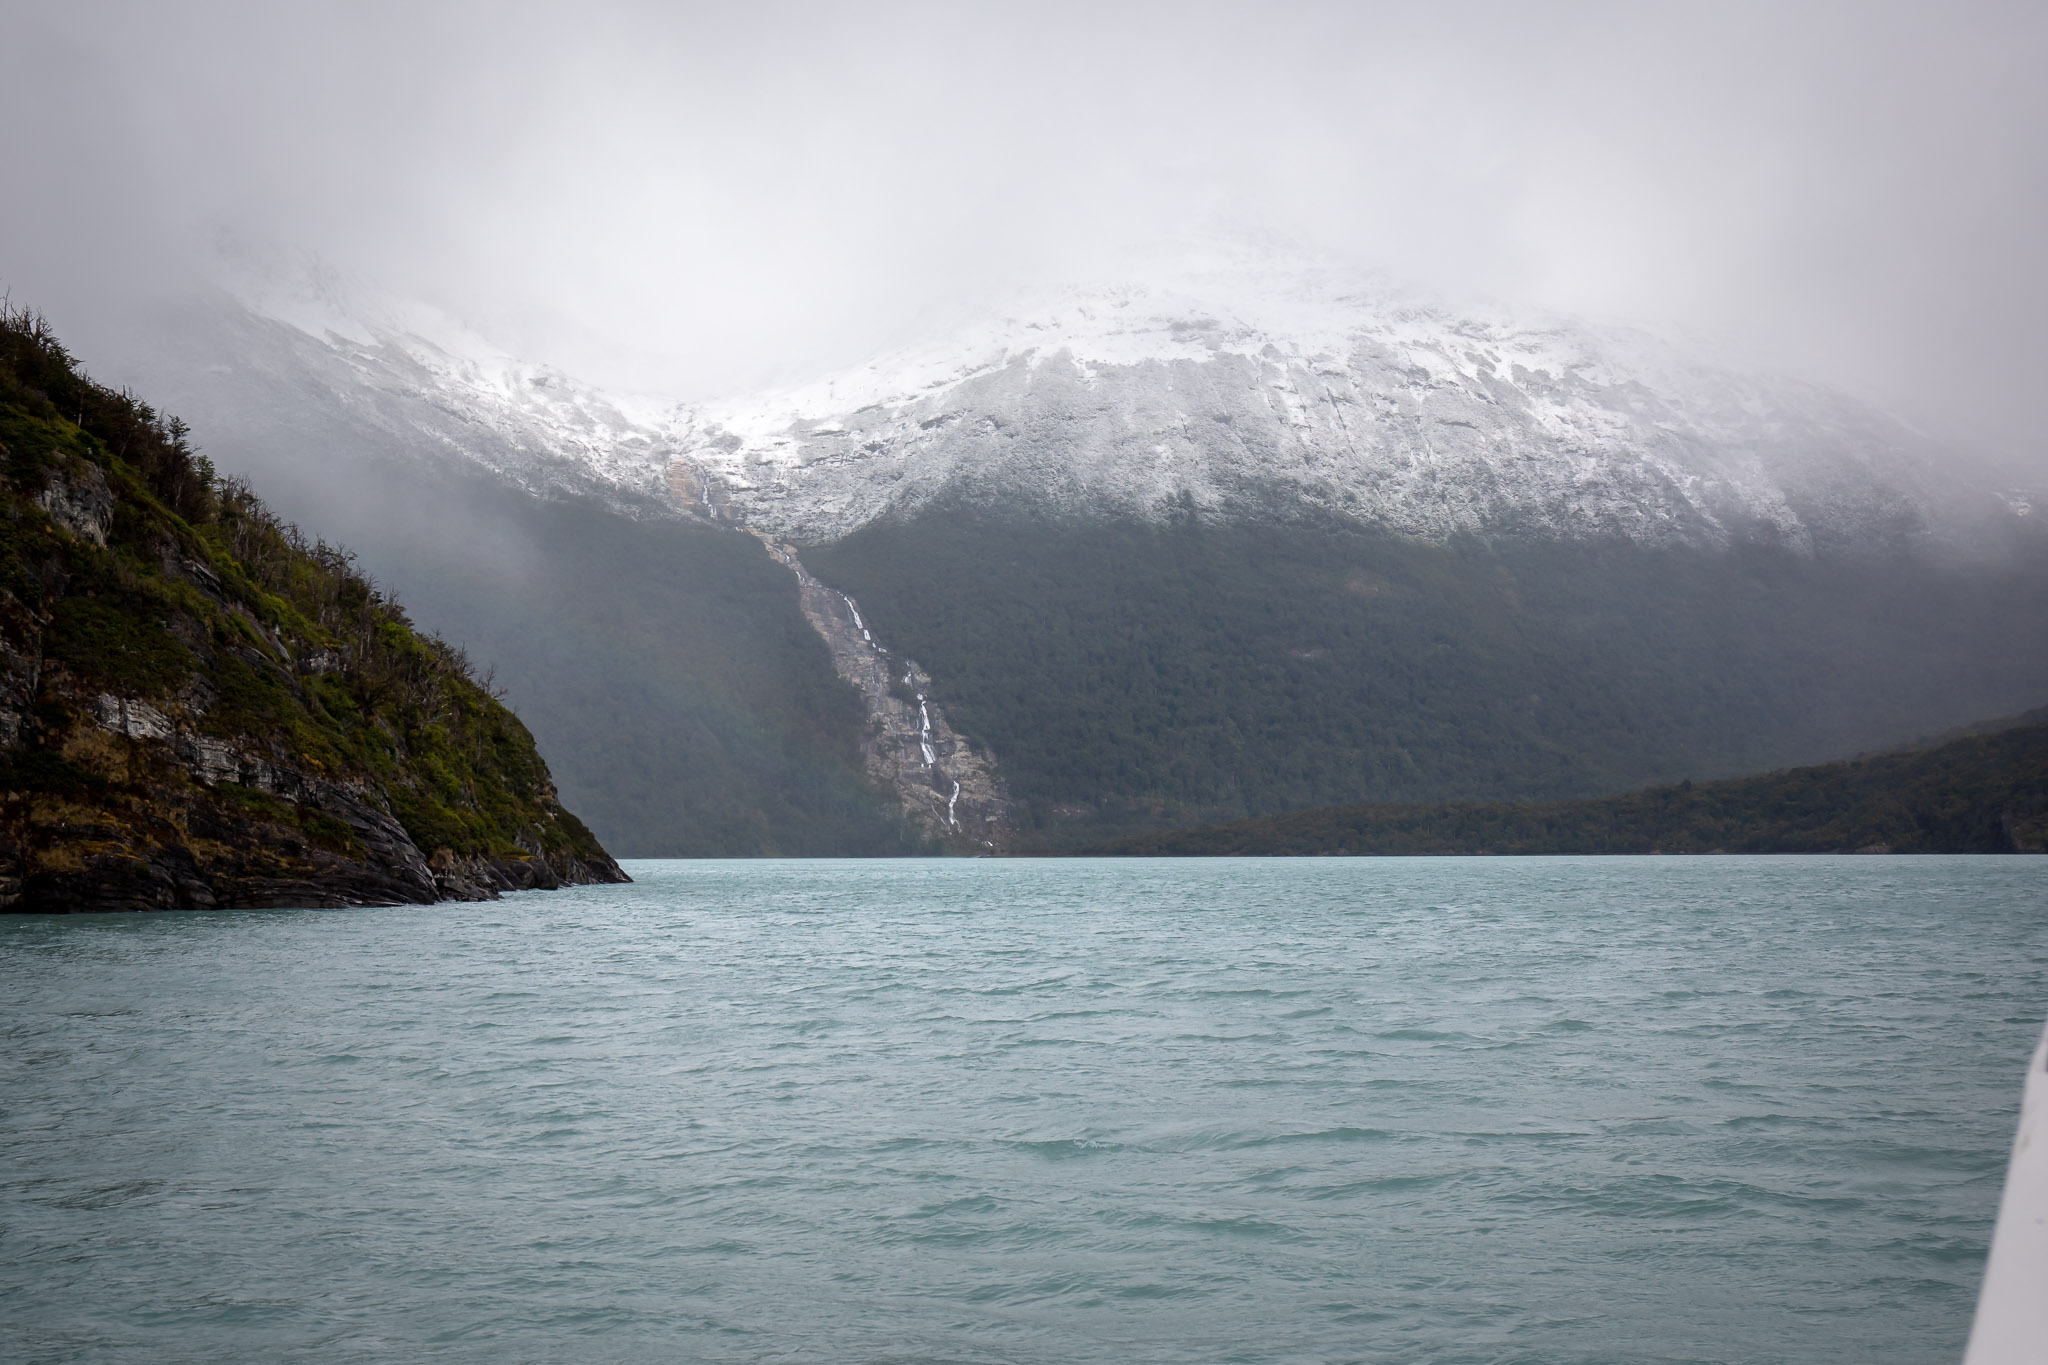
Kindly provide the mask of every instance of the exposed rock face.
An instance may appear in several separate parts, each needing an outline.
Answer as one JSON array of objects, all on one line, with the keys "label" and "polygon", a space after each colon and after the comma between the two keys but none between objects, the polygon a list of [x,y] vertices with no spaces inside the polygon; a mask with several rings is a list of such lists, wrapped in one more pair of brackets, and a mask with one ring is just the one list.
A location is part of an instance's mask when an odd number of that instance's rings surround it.
[{"label": "exposed rock face", "polygon": [[42,857],[25,861],[19,844],[0,838],[0,910],[47,913],[287,906],[325,907],[492,899],[502,892],[628,880],[610,857],[548,856],[531,830],[520,830],[517,853],[458,857],[446,847],[424,855],[376,787],[321,778],[237,743],[188,729],[201,715],[175,701],[167,710],[132,697],[93,696],[88,713],[101,734],[73,733],[62,750],[120,778],[126,791],[45,803],[28,796],[28,827],[61,832],[61,841],[40,839]]},{"label": "exposed rock face", "polygon": [[115,499],[104,475],[97,467],[87,464],[70,471],[53,471],[48,483],[35,499],[36,503],[60,526],[100,547],[106,546],[115,508]]},{"label": "exposed rock face", "polygon": [[897,794],[904,811],[935,843],[959,852],[996,853],[1007,851],[1015,825],[992,755],[977,750],[952,730],[934,696],[933,680],[913,660],[893,654],[875,638],[852,598],[827,586],[807,572],[791,546],[762,535],[769,553],[789,568],[798,580],[802,610],[829,648],[836,672],[861,691],[871,723],[861,747],[870,776]]},{"label": "exposed rock face", "polygon": [[38,685],[41,660],[34,654],[15,647],[0,633],[0,751],[14,748],[21,743],[32,720],[32,708]]}]

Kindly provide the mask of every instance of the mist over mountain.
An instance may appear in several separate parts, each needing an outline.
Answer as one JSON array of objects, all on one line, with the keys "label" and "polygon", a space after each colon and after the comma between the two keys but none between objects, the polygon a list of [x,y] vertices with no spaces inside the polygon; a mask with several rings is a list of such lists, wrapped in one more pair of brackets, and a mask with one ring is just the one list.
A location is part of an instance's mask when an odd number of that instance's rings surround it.
[{"label": "mist over mountain", "polygon": [[[1226,519],[1327,515],[1429,541],[1498,534],[1701,545],[1765,539],[1802,550],[1896,539],[1977,554],[2031,532],[2040,491],[1972,452],[1924,434],[1872,405],[1638,330],[1447,303],[1273,240],[1210,238],[1170,241],[1125,257],[1123,278],[1027,293],[981,321],[792,389],[704,403],[611,392],[509,354],[445,313],[379,292],[304,255],[234,248],[194,326],[210,332],[269,328],[363,419],[425,460],[441,455],[532,493],[590,495],[634,516],[691,512],[817,542],[942,501],[1152,519],[1189,510]],[[251,334],[222,374],[280,365]]]},{"label": "mist over mountain", "polygon": [[1937,8],[1891,0],[1687,8],[1589,3],[1535,9],[1477,0],[1434,6],[1191,3],[969,10],[897,0],[841,12],[770,3],[746,7],[454,0],[427,9],[20,0],[0,55],[0,120],[25,131],[0,156],[37,205],[0,228],[0,284],[68,322],[75,345],[100,356],[120,348],[144,301],[175,295],[200,274],[218,234],[300,245],[395,292],[470,320],[512,354],[619,389],[704,399],[729,391],[779,390],[925,335],[929,321],[970,322],[1012,286],[1130,278],[1119,253],[1196,225],[1246,225],[1448,290],[1579,317],[1648,320],[1730,339],[1746,352],[2041,470],[2031,379],[2043,366],[2042,186],[2014,169],[2036,163],[2048,108],[2037,77],[2048,24],[2033,8],[1986,0]]},{"label": "mist over mountain", "polygon": [[169,311],[127,364],[193,420],[219,459],[256,470],[289,513],[375,553],[418,616],[493,662],[594,828],[628,853],[860,852],[1048,846],[1339,801],[1558,798],[1819,761],[2034,704],[2048,689],[2048,551],[2034,490],[1860,401],[1708,357],[1640,331],[1451,306],[1285,247],[1212,240],[1155,254],[1122,279],[1036,292],[981,321],[786,392],[707,403],[613,394],[510,355],[449,318],[292,257],[240,264],[221,287]]},{"label": "mist over mountain", "polygon": [[6,308],[0,320],[0,644],[0,908],[26,913],[414,903],[627,879],[581,823],[563,807],[528,731],[493,696],[460,649],[421,633],[344,553],[278,520],[252,492],[191,450],[185,426],[131,395],[93,384],[40,317]]},{"label": "mist over mountain", "polygon": [[1134,278],[1053,292],[934,344],[888,355],[788,393],[682,409],[670,427],[670,479],[680,499],[806,540],[827,539],[940,502],[1152,519],[1188,510],[1213,518],[1329,516],[1423,540],[1499,535],[1723,546],[1745,538],[1806,550],[1903,538],[1954,546],[2007,532],[2029,516],[2030,494],[1999,486],[1997,472],[1840,393],[1699,358],[1648,333],[1434,303],[1298,250],[1225,240],[1181,245],[1138,262]]},{"label": "mist over mountain", "polygon": [[260,476],[279,510],[358,550],[419,621],[466,643],[533,727],[545,754],[569,757],[556,776],[626,854],[830,855],[916,848],[865,783],[855,745],[860,707],[835,682],[823,647],[795,609],[786,573],[730,528],[691,524],[661,495],[599,479],[506,407],[480,412],[464,395],[418,382],[428,372],[412,357],[309,334],[213,291],[167,309],[134,334],[139,356],[123,374],[159,380],[223,467]]}]

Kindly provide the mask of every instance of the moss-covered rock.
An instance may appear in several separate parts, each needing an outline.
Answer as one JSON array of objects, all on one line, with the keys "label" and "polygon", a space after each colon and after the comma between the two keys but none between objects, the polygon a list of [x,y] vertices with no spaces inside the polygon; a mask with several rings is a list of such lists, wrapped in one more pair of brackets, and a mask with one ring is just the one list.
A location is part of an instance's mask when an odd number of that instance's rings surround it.
[{"label": "moss-covered rock", "polygon": [[306,539],[191,449],[182,424],[87,379],[38,316],[0,313],[0,908],[32,912],[427,902],[626,878],[581,822],[559,805],[549,773],[524,726],[474,676],[462,651],[418,631],[344,551]]}]

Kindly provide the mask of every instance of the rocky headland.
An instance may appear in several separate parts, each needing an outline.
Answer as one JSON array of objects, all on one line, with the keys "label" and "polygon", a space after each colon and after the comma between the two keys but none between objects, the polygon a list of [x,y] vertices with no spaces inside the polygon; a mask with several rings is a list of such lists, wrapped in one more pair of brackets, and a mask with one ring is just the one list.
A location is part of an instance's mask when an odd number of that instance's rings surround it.
[{"label": "rocky headland", "polygon": [[0,321],[0,911],[53,912],[425,903],[628,878],[557,796],[527,729],[474,675],[461,650],[418,631],[347,553],[305,537],[193,450],[183,424],[88,379],[38,316],[10,310]]}]

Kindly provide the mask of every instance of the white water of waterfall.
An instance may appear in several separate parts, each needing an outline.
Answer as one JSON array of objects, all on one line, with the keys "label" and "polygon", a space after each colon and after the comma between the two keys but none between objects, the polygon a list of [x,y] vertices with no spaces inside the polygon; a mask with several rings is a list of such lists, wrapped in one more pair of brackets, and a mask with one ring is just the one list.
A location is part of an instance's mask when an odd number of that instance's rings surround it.
[{"label": "white water of waterfall", "polygon": [[[867,756],[871,774],[896,788],[907,806],[915,807],[928,828],[939,818],[948,830],[965,832],[957,809],[965,784],[939,768],[929,697],[917,689],[920,672],[914,660],[904,658],[900,691],[892,692],[896,662],[890,650],[876,640],[852,595],[828,586],[809,574],[792,546],[766,535],[758,535],[766,552],[796,577],[805,614],[831,650],[839,675],[864,691],[871,718],[889,740],[873,746]],[[984,793],[993,775],[990,763],[957,737],[948,741],[948,765],[972,774]],[[902,763],[901,738],[904,692],[913,694],[918,708],[916,729],[922,773],[915,773]],[[979,834],[984,822],[998,832],[1006,819],[1000,797],[989,804],[985,795],[976,797],[987,804],[969,808]],[[845,627],[850,622],[874,655],[868,658],[853,657]],[[952,787],[943,805],[931,798],[947,790],[948,781]],[[842,618],[830,602],[835,596],[847,612]],[[980,845],[995,850],[997,841],[982,838]]]},{"label": "white water of waterfall", "polygon": [[875,643],[869,629],[865,627],[864,622],[851,596],[841,592],[842,598],[846,603],[855,627],[860,630],[863,640],[878,649],[882,648]]}]

